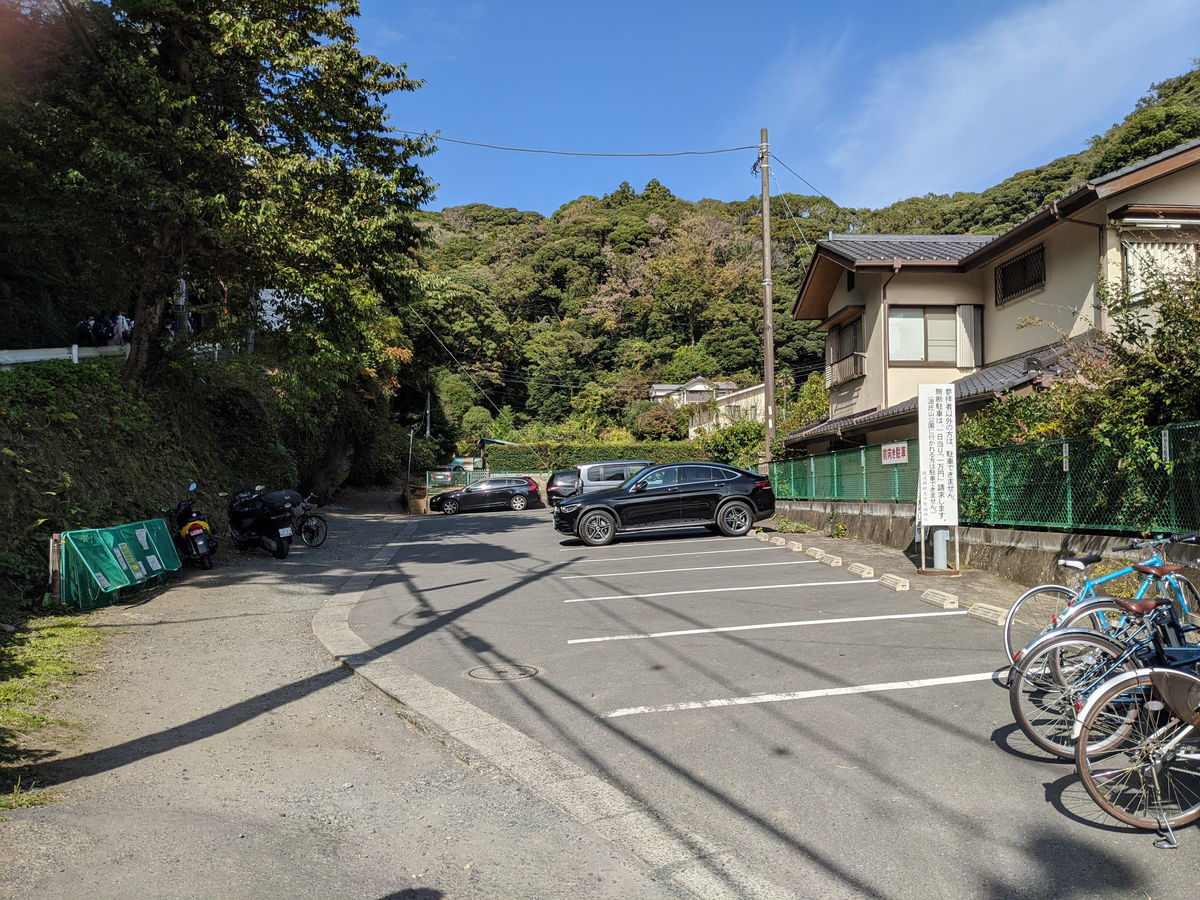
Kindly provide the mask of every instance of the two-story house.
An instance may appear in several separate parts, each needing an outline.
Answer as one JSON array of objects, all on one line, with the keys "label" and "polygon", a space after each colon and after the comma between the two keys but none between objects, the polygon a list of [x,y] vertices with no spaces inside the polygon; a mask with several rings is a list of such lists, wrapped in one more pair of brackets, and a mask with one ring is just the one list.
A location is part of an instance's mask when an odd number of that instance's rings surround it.
[{"label": "two-story house", "polygon": [[738,389],[734,382],[715,381],[698,375],[682,384],[669,384],[655,383],[650,386],[649,399],[658,402],[669,399],[678,407],[716,400]]},{"label": "two-story house", "polygon": [[793,309],[794,318],[817,321],[826,338],[826,383],[830,390],[829,418],[786,435],[787,447],[812,453],[915,436],[917,387],[924,383],[954,383],[960,414],[1048,376],[1063,351],[1063,342],[1109,326],[1099,295],[1102,284],[1127,283],[1135,294],[1147,268],[1172,269],[1200,261],[1200,140],[1192,141],[1086,183],[999,235],[891,235],[833,234],[819,242]]},{"label": "two-story house", "polygon": [[765,382],[727,393],[712,402],[689,406],[689,439],[694,438],[701,434],[733,424],[746,421],[762,422],[765,418]]}]

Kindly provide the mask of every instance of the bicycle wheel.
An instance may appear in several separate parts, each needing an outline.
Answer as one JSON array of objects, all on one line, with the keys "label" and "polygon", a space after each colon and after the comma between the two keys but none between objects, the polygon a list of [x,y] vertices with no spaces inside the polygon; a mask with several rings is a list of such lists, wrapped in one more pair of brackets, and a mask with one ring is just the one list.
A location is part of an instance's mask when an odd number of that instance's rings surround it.
[{"label": "bicycle wheel", "polygon": [[[1174,585],[1175,591],[1172,597],[1181,625],[1186,627],[1194,623],[1188,618],[1189,614],[1197,617],[1197,622],[1200,622],[1200,592],[1186,577],[1177,574],[1169,577],[1168,581]],[[1184,631],[1184,639],[1187,644],[1200,644],[1200,629],[1192,631]]]},{"label": "bicycle wheel", "polygon": [[327,534],[327,524],[323,516],[316,514],[308,514],[302,518],[299,529],[299,534],[303,543],[309,547],[318,547],[325,541]]},{"label": "bicycle wheel", "polygon": [[1055,617],[1077,599],[1077,592],[1064,586],[1047,584],[1033,588],[1018,598],[1009,612],[1004,623],[1003,634],[1005,652],[1010,661],[1032,641],[1053,627]]},{"label": "bicycle wheel", "polygon": [[[1090,704],[1081,727],[1075,759],[1084,788],[1101,809],[1123,823],[1146,829],[1182,826],[1200,818],[1200,729],[1176,717],[1164,702],[1148,671],[1143,670],[1105,685]],[[1171,670],[1154,669],[1154,678],[1188,680],[1188,676]]]},{"label": "bicycle wheel", "polygon": [[1134,669],[1134,663],[1126,658],[1123,647],[1099,634],[1074,630],[1047,637],[1030,648],[1028,657],[1021,660],[1010,683],[1010,705],[1015,721],[1030,741],[1043,750],[1063,759],[1071,759],[1075,750],[1074,729],[1078,710],[1092,691],[1115,675]]}]

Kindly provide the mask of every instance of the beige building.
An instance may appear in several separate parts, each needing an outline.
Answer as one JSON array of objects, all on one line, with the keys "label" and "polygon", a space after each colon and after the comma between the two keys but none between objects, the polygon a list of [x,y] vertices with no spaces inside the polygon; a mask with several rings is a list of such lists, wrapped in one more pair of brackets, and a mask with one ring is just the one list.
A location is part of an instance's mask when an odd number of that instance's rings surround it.
[{"label": "beige building", "polygon": [[960,413],[1056,373],[1063,342],[1109,326],[1098,295],[1101,284],[1126,282],[1136,296],[1145,270],[1182,267],[1200,262],[1200,141],[1193,141],[1086,183],[1000,235],[833,235],[819,242],[792,313],[797,319],[816,320],[826,336],[826,383],[830,390],[829,418],[785,436],[788,447],[814,453],[915,435],[918,385],[954,382]]},{"label": "beige building", "polygon": [[713,401],[689,407],[689,439],[696,437],[700,434],[743,421],[765,421],[765,384],[760,384],[731,392]]},{"label": "beige building", "polygon": [[698,376],[682,384],[651,384],[649,399],[658,402],[669,400],[679,407],[717,400],[736,390],[738,386],[732,382],[719,382]]}]

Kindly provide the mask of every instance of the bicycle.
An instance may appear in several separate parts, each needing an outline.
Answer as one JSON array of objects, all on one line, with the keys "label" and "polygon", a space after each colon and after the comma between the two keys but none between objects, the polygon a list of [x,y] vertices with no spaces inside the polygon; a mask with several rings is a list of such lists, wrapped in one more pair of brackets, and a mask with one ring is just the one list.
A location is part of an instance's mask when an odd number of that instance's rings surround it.
[{"label": "bicycle", "polygon": [[[1010,706],[1017,724],[1033,744],[1051,754],[1066,759],[1075,756],[1077,715],[1085,700],[1114,677],[1147,665],[1184,669],[1200,664],[1200,647],[1186,644],[1185,636],[1196,627],[1182,624],[1173,603],[1168,598],[1157,597],[1144,599],[1100,598],[1102,602],[1121,612],[1125,618],[1124,641],[1114,640],[1110,635],[1080,628],[1060,628],[1037,639],[1021,654],[1010,683]],[[1120,735],[1109,734],[1107,740],[1116,740]],[[1093,750],[1104,750],[1104,745],[1097,745]]]},{"label": "bicycle", "polygon": [[312,512],[311,501],[315,498],[315,494],[311,494],[306,498],[302,500],[293,514],[293,529],[305,545],[312,548],[319,547],[325,540],[328,532],[327,519],[321,514]]},{"label": "bicycle", "polygon": [[1159,830],[1160,836],[1154,846],[1171,850],[1178,846],[1172,829],[1200,819],[1200,676],[1175,668],[1152,667],[1138,669],[1107,682],[1088,699],[1079,716],[1075,760],[1084,789],[1102,810],[1118,820],[1135,827]]},{"label": "bicycle", "polygon": [[[1114,549],[1121,551],[1154,548],[1154,555],[1144,562],[1124,567],[1112,573],[1093,579],[1087,579],[1078,590],[1061,585],[1045,584],[1030,589],[1017,600],[1006,616],[1003,631],[1004,649],[1009,660],[1013,661],[1032,640],[1060,625],[1059,620],[1073,605],[1097,596],[1097,587],[1134,572],[1144,576],[1132,599],[1143,599],[1153,586],[1162,594],[1161,582],[1165,579],[1184,619],[1193,610],[1200,610],[1200,594],[1192,583],[1178,573],[1181,567],[1165,565],[1160,552],[1170,543],[1197,543],[1197,535],[1176,534],[1160,538],[1134,541],[1127,546]],[[1058,566],[1084,572],[1102,559],[1100,555],[1057,559]],[[1161,574],[1155,574],[1155,567],[1172,570]]]}]

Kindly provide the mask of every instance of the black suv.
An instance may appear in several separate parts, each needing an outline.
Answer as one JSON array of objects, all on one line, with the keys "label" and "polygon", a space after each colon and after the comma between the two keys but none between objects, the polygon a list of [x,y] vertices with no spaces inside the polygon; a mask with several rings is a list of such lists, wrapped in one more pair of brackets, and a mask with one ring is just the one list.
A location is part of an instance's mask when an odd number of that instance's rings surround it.
[{"label": "black suv", "polygon": [[564,499],[554,510],[554,524],[558,532],[575,536],[590,546],[607,545],[618,533],[701,526],[731,536],[746,534],[755,522],[774,515],[775,500],[770,481],[764,476],[717,463],[680,463],[654,466],[641,471],[617,488]]},{"label": "black suv", "polygon": [[552,506],[577,492],[577,473],[574,469],[554,471],[547,482],[546,493],[548,503]]}]

